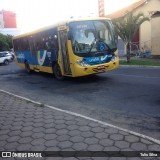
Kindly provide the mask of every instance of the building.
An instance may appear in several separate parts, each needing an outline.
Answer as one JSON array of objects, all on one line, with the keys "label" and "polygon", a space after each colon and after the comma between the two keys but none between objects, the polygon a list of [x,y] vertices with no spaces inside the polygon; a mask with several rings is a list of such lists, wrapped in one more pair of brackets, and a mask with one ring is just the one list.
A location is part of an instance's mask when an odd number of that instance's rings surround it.
[{"label": "building", "polygon": [[154,56],[160,55],[160,11],[154,11],[156,12],[152,12],[151,21],[151,28],[152,26],[151,33],[151,44],[153,55],[156,55]]},{"label": "building", "polygon": [[16,18],[16,14],[15,13],[10,11],[3,10],[1,11],[0,12],[0,27],[3,28],[17,28]]},{"label": "building", "polygon": [[16,14],[15,13],[10,11],[2,10],[4,24],[4,28],[17,28],[16,18]]},{"label": "building", "polygon": [[16,15],[14,12],[3,10],[1,10],[0,13],[0,33],[7,35],[7,34],[15,36],[16,35],[20,34],[20,29],[17,28]]},{"label": "building", "polygon": [[[150,19],[150,21],[144,22],[140,27],[133,40],[131,41],[138,45],[139,48],[145,50],[151,50],[153,56],[160,56],[160,28],[160,0],[140,0],[132,4],[127,7],[106,16],[112,19],[116,18],[125,17],[127,11],[134,13],[132,14],[136,14],[142,12],[143,12],[146,17],[147,15]],[[131,48],[135,49],[134,47]]]}]

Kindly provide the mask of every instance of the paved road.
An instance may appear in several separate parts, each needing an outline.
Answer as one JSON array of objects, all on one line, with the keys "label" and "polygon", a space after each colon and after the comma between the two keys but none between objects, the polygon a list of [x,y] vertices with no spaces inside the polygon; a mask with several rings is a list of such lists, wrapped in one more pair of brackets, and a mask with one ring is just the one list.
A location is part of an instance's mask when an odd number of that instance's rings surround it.
[{"label": "paved road", "polygon": [[[70,160],[81,160],[79,159],[88,160],[111,160],[116,159],[114,156],[123,156],[117,159],[132,160],[127,156],[132,156],[137,159],[143,159],[142,153],[144,156],[144,153],[153,155],[153,151],[159,151],[155,154],[155,157],[149,157],[149,159],[160,159],[156,155],[160,156],[160,140],[157,144],[155,141],[149,140],[140,136],[134,135],[106,125],[84,118],[73,115],[44,106],[24,100],[0,91],[0,147],[0,151],[20,151],[18,152],[27,151],[73,151],[71,152],[57,152],[58,160],[66,159],[60,157],[65,155],[72,156],[67,159]],[[55,152],[52,152],[52,155],[47,152],[42,152],[53,158]],[[92,151],[94,152],[77,152],[77,155],[75,151]],[[96,152],[93,151],[102,151],[103,153]],[[39,158],[40,160],[49,158]],[[125,151],[133,151],[131,152],[123,152]],[[89,158],[91,156],[94,158]],[[74,158],[70,158],[74,156]],[[141,152],[134,152],[139,151]]]},{"label": "paved road", "polygon": [[9,66],[0,66],[0,82],[0,88],[25,97],[47,104],[52,105],[56,107],[71,111],[100,120],[104,121],[108,123],[147,135],[160,140],[160,95],[160,85],[159,81],[160,77],[160,69],[150,68],[124,68],[122,67],[115,71],[110,72],[95,76],[90,77],[71,79],[73,78],[68,78],[63,82],[55,80],[51,75],[39,73],[34,73],[29,75],[22,69],[20,69],[13,64],[12,62]]}]

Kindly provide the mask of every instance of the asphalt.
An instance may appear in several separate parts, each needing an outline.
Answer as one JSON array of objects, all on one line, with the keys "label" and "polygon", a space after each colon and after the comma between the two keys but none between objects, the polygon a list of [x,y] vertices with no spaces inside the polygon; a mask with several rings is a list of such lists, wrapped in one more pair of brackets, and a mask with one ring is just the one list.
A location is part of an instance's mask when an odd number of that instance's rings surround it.
[{"label": "asphalt", "polygon": [[[152,154],[153,151],[158,151],[158,155],[160,155],[160,143],[157,141],[133,134],[132,133],[103,124],[81,117],[57,110],[53,108],[49,108],[42,104],[38,104],[4,92],[0,91],[0,151],[20,151],[18,152],[27,151],[44,152],[48,156],[52,156],[50,157],[35,158],[38,159],[66,159],[70,160],[79,159],[87,160],[92,159],[102,159],[104,160],[109,159],[142,159],[147,157],[135,157],[130,158],[129,156],[142,153]],[[68,157],[69,158],[59,157],[54,157],[53,153],[61,156],[65,153],[70,155],[73,154],[74,157]],[[70,152],[62,152],[60,155],[60,152],[45,152],[48,151],[72,151]],[[160,159],[160,157],[148,157],[146,158],[153,159]],[[92,154],[94,153],[93,157],[89,157],[88,153]],[[103,154],[96,151],[105,151]],[[85,152],[75,152],[77,151],[87,151]],[[18,158],[8,158],[11,159],[20,159]],[[22,158],[25,159],[34,159],[32,158]],[[119,156],[116,158],[116,154]],[[125,157],[127,153],[128,157]],[[117,158],[120,156],[122,158]],[[74,155],[78,154],[79,156]],[[128,151],[130,152],[123,152]]]}]

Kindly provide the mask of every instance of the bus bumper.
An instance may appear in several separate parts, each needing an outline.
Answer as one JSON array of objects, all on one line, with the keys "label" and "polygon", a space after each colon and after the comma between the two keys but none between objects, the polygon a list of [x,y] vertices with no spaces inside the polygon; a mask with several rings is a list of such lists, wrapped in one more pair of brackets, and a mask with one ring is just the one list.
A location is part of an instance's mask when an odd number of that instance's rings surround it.
[{"label": "bus bumper", "polygon": [[111,61],[108,63],[101,64],[90,66],[90,65],[85,67],[81,66],[77,63],[75,63],[73,68],[74,68],[73,78],[74,77],[86,76],[88,75],[97,74],[106,72],[110,70],[113,70],[119,67],[119,60],[118,58],[114,61],[115,62]]}]

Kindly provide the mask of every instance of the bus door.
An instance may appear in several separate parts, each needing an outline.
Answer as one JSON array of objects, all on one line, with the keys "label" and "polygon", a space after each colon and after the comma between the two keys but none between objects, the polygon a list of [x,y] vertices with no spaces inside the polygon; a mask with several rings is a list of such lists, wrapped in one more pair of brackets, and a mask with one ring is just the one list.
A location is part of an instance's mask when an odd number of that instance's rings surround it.
[{"label": "bus door", "polygon": [[31,60],[33,67],[34,65],[34,70],[38,70],[37,66],[38,64],[37,58],[37,54],[35,44],[34,38],[35,37],[31,36],[29,38],[29,43],[31,55]]},{"label": "bus door", "polygon": [[61,26],[59,27],[58,28],[58,40],[60,52],[60,59],[62,66],[64,75],[71,75],[70,63],[69,58],[68,43],[67,44],[68,40],[68,30],[66,26]]}]

